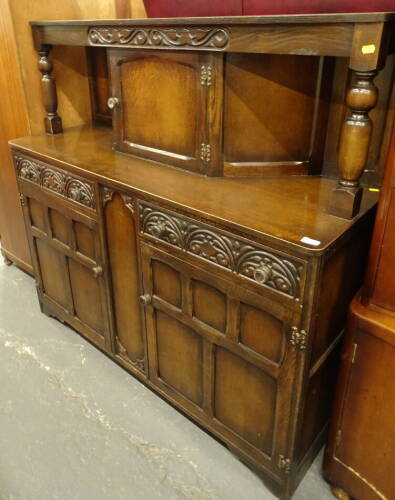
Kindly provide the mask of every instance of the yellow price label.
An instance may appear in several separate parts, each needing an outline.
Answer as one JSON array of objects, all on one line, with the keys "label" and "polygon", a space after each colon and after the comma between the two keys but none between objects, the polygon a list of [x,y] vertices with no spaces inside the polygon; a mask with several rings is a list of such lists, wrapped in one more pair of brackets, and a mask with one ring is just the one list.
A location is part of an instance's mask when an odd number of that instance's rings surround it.
[{"label": "yellow price label", "polygon": [[363,45],[361,49],[362,53],[362,54],[367,55],[376,53],[375,52],[376,48],[374,44],[370,44],[366,45]]}]

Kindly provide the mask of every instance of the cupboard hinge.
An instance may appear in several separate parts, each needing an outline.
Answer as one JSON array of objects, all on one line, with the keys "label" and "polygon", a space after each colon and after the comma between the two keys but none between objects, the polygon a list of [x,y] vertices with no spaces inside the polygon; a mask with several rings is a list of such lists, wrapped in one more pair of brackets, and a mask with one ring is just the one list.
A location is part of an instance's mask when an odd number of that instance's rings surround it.
[{"label": "cupboard hinge", "polygon": [[307,332],[304,330],[300,330],[295,326],[294,325],[291,329],[290,343],[296,348],[300,350],[305,350],[307,345]]},{"label": "cupboard hinge", "polygon": [[212,82],[212,67],[209,65],[202,65],[201,68],[200,78],[200,82],[202,86],[211,86]]},{"label": "cupboard hinge", "polygon": [[19,193],[19,198],[21,206],[24,207],[25,205],[25,198],[23,194],[21,193]]},{"label": "cupboard hinge", "polygon": [[202,143],[201,146],[200,155],[200,159],[205,162],[207,163],[210,162],[211,156],[211,146],[208,144]]},{"label": "cupboard hinge", "polygon": [[338,429],[336,436],[336,448],[340,445],[342,434],[342,430],[340,429]]},{"label": "cupboard hinge", "polygon": [[357,350],[358,345],[355,342],[353,345],[353,349],[351,361],[351,364],[354,364],[356,360],[356,356]]},{"label": "cupboard hinge", "polygon": [[289,458],[287,458],[280,454],[278,462],[278,467],[279,469],[284,471],[285,474],[289,474],[291,469],[291,459]]}]

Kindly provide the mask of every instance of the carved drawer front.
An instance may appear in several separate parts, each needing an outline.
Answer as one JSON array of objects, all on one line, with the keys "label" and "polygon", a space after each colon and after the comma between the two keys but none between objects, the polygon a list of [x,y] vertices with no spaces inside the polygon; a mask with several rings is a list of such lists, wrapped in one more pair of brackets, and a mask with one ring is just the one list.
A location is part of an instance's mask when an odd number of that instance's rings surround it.
[{"label": "carved drawer front", "polygon": [[30,184],[26,184],[21,198],[40,300],[45,311],[65,321],[102,348],[110,346],[107,304],[107,290],[99,224],[96,220],[77,210],[65,205],[64,200],[50,196],[46,192]]},{"label": "carved drawer front", "polygon": [[96,210],[95,190],[93,184],[86,180],[40,161],[15,152],[13,155],[17,176],[24,181],[28,181],[50,192],[67,200],[90,209]]},{"label": "carved drawer front", "polygon": [[302,300],[306,270],[304,261],[297,259],[237,237],[237,238],[226,232],[190,218],[146,203],[141,202],[139,206],[140,216],[140,232],[151,239],[158,240],[200,260],[228,271],[246,281],[258,285],[296,301]]},{"label": "carved drawer front", "polygon": [[222,175],[222,154],[220,150],[221,114],[219,108],[222,104],[222,55],[211,53],[197,52],[145,51],[110,49],[109,54],[112,90],[112,96],[109,100],[109,105],[113,110],[115,149],[209,175]]},{"label": "carved drawer front", "polygon": [[292,343],[292,325],[297,325],[298,315],[280,304],[225,280],[143,243],[142,248],[143,281],[144,291],[140,301],[145,308],[149,359],[149,377],[156,386],[175,403],[203,423],[224,440],[259,457],[259,461],[267,467],[277,471],[278,456],[284,453],[287,441],[287,415],[290,410],[293,380],[293,367],[298,350]]}]

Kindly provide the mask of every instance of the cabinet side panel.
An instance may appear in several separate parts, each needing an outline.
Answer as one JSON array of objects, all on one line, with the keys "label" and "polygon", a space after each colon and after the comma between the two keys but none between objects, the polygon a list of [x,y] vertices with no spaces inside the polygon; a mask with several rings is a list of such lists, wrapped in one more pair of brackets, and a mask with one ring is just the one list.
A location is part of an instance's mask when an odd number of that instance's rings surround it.
[{"label": "cabinet side panel", "polygon": [[371,231],[371,220],[367,220],[363,229],[354,234],[351,240],[336,252],[325,262],[321,278],[315,333],[312,354],[312,365],[316,362],[325,352],[344,327],[350,302],[363,281]]},{"label": "cabinet side panel", "polygon": [[120,195],[116,193],[112,200],[105,205],[105,215],[106,229],[110,266],[110,272],[112,280],[113,298],[115,312],[116,334],[120,342],[125,349],[129,358],[133,361],[143,358],[144,348],[141,325],[141,314],[138,300],[140,295],[135,222],[132,214],[125,205]]},{"label": "cabinet side panel", "polygon": [[324,428],[328,421],[330,414],[334,392],[336,385],[340,346],[338,345],[326,361],[310,379],[308,385],[304,409],[303,422],[301,430],[298,434],[297,451],[296,457],[298,462],[302,459],[312,445],[319,434]]}]

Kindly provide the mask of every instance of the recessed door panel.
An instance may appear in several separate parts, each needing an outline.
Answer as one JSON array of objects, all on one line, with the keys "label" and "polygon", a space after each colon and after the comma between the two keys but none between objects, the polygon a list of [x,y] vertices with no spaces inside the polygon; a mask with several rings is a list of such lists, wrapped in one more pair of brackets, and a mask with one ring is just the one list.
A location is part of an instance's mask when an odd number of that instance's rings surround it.
[{"label": "recessed door panel", "polygon": [[181,277],[179,272],[167,264],[160,261],[152,260],[152,273],[153,291],[154,295],[171,304],[179,308],[181,307],[181,302],[182,298],[181,291]]},{"label": "recessed door panel", "polygon": [[173,58],[158,57],[147,54],[125,62],[121,65],[120,74],[124,123],[124,140],[136,144],[189,157],[195,156],[197,124],[194,119],[199,104],[198,87],[199,83],[194,65],[178,61]]},{"label": "recessed door panel", "polygon": [[70,258],[68,261],[71,286],[74,304],[75,314],[80,320],[98,333],[103,335],[104,327],[103,314],[100,293],[99,277],[95,277],[91,269]]},{"label": "recessed door panel", "polygon": [[269,313],[249,304],[240,303],[240,342],[249,348],[267,358],[277,363],[280,361],[283,352],[285,336],[284,333],[284,324],[277,318]]},{"label": "recessed door panel", "polygon": [[226,295],[216,288],[198,280],[192,280],[193,312],[193,316],[199,320],[225,334],[227,315],[227,306]]},{"label": "recessed door panel", "polygon": [[37,251],[37,256],[40,268],[43,288],[44,293],[65,309],[69,309],[68,281],[65,258],[61,253],[39,239],[35,239],[35,243]]},{"label": "recessed door panel", "polygon": [[270,455],[272,451],[277,393],[276,380],[271,377],[261,370],[237,356],[220,347],[217,347],[215,357],[215,383],[214,414],[217,419],[259,449]]},{"label": "recessed door panel", "polygon": [[28,198],[27,200],[30,219],[30,224],[35,227],[45,232],[46,232],[46,224],[44,216],[44,208],[41,203],[33,198]]},{"label": "recessed door panel", "polygon": [[86,225],[80,222],[74,222],[73,227],[75,238],[75,242],[77,251],[86,256],[94,260],[96,259],[95,236],[96,236],[93,230]]},{"label": "recessed door panel", "polygon": [[49,216],[49,220],[52,233],[52,237],[57,239],[59,241],[68,245],[70,244],[70,220],[68,219],[57,210],[53,209],[48,209]]},{"label": "recessed door panel", "polygon": [[203,378],[202,338],[190,328],[173,318],[160,311],[156,311],[156,327],[158,362],[158,371],[159,377],[171,387],[198,405],[202,405]]}]

